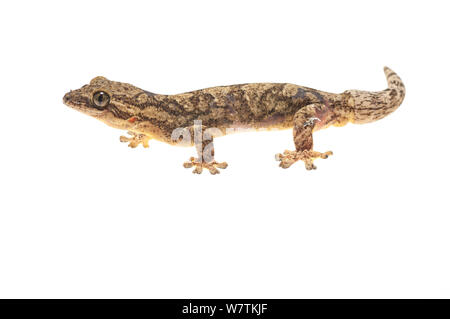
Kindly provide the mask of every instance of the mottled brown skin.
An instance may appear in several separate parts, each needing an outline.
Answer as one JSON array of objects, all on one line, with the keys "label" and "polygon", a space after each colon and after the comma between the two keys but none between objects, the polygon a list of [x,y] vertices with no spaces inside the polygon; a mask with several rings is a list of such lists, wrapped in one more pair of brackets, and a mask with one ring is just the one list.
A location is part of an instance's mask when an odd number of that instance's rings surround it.
[{"label": "mottled brown skin", "polygon": [[[313,150],[312,132],[331,126],[342,126],[349,122],[358,124],[372,122],[384,117],[399,107],[405,97],[405,89],[401,80],[393,71],[386,67],[385,72],[388,82],[388,89],[378,92],[371,92],[351,90],[338,94],[324,92],[309,88],[287,83],[255,83],[216,87],[174,95],[155,94],[125,83],[110,81],[103,77],[96,77],[90,83],[77,90],[71,91],[64,96],[63,100],[66,105],[96,118],[113,127],[130,131],[131,137],[121,137],[121,142],[129,142],[129,147],[135,147],[142,143],[145,148],[151,138],[171,144],[179,144],[178,134],[173,137],[174,130],[182,128],[189,137],[189,145],[195,145],[199,156],[184,164],[185,168],[195,166],[194,173],[201,173],[202,168],[206,168],[213,174],[219,173],[218,168],[225,168],[228,164],[215,162],[214,157],[213,137],[226,134],[235,129],[286,129],[293,128],[295,151],[288,151],[276,155],[281,167],[287,168],[300,159],[304,161],[307,169],[316,169],[312,161],[316,158],[327,158],[332,152],[319,153]],[[94,95],[98,92],[104,92],[109,98],[106,105],[99,107]],[[216,128],[212,133],[210,128]],[[203,139],[197,138],[203,134]]]}]

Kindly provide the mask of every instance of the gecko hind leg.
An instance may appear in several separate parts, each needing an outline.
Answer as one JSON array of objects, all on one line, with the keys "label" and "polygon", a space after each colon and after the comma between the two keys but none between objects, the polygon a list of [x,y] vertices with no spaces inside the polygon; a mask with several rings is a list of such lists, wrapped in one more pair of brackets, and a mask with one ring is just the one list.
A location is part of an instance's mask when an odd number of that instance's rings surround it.
[{"label": "gecko hind leg", "polygon": [[289,168],[291,165],[300,160],[304,162],[307,170],[317,169],[313,162],[317,158],[325,159],[334,153],[330,151],[322,153],[313,150],[313,141],[312,132],[318,120],[317,115],[327,110],[324,105],[311,104],[296,112],[294,119],[294,127],[293,132],[294,142],[296,149],[295,151],[291,151],[287,150],[282,153],[284,154],[276,154],[275,159],[280,162],[279,166],[283,168]]},{"label": "gecko hind leg", "polygon": [[221,173],[218,169],[224,169],[228,167],[228,164],[225,162],[219,162],[215,161],[214,156],[214,148],[213,141],[212,137],[208,140],[204,140],[195,144],[198,156],[197,158],[191,157],[188,162],[186,162],[182,165],[186,168],[190,168],[195,167],[192,172],[195,174],[201,174],[204,168],[208,169],[211,174],[214,175]]},{"label": "gecko hind leg", "polygon": [[132,137],[120,136],[120,142],[125,143],[129,143],[128,146],[132,148],[136,148],[139,144],[142,144],[144,148],[148,148],[149,146],[148,142],[152,138],[144,134],[141,134],[130,131],[126,132]]}]

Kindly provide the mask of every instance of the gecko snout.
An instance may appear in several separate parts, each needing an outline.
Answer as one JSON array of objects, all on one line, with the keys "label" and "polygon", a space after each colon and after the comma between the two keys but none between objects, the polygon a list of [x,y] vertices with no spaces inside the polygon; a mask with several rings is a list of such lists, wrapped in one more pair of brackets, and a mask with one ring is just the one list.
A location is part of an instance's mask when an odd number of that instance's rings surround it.
[{"label": "gecko snout", "polygon": [[69,92],[65,94],[63,98],[63,103],[65,103],[65,104],[70,100],[71,92]]}]

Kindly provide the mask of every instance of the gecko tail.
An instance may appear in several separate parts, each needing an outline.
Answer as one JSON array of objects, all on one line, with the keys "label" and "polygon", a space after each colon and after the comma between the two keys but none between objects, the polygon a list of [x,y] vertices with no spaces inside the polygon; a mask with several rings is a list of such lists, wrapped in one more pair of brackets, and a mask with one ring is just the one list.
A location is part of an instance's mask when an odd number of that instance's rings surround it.
[{"label": "gecko tail", "polygon": [[375,92],[352,90],[350,90],[343,93],[348,95],[347,102],[347,106],[351,108],[353,113],[352,122],[358,124],[373,122],[383,118],[397,109],[403,101],[405,96],[405,87],[403,82],[397,74],[388,67],[384,67],[384,72],[388,83],[388,87],[386,90]]},{"label": "gecko tail", "polygon": [[394,89],[399,91],[404,90],[405,87],[402,80],[401,79],[396,73],[386,66],[384,68],[384,72],[388,83],[388,87],[391,89]]}]

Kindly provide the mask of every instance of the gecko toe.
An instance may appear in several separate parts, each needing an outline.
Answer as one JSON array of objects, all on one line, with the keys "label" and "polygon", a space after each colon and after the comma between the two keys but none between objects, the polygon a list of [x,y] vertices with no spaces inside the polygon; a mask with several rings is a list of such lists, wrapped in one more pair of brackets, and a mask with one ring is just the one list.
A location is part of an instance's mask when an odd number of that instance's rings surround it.
[{"label": "gecko toe", "polygon": [[324,153],[322,153],[320,157],[323,159],[327,159],[329,156],[333,155],[333,152],[332,151],[328,151]]},{"label": "gecko toe", "polygon": [[211,175],[221,174],[220,173],[220,172],[216,167],[212,166],[208,168]]},{"label": "gecko toe", "polygon": [[286,169],[290,167],[293,163],[294,162],[290,162],[282,161],[279,165],[280,167]]},{"label": "gecko toe", "polygon": [[226,169],[228,166],[227,162],[222,162],[220,163],[216,163],[215,167],[216,166],[218,168],[222,169]]},{"label": "gecko toe", "polygon": [[183,167],[186,168],[191,168],[195,165],[191,162],[185,162],[184,164],[183,162]]},{"label": "gecko toe", "polygon": [[305,162],[305,166],[307,170],[314,170],[318,168],[312,163],[312,161],[310,162]]},{"label": "gecko toe", "polygon": [[201,174],[203,170],[203,167],[201,165],[197,165],[199,166],[196,166],[192,172],[194,174]]}]

